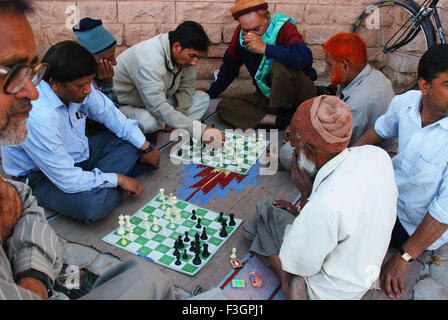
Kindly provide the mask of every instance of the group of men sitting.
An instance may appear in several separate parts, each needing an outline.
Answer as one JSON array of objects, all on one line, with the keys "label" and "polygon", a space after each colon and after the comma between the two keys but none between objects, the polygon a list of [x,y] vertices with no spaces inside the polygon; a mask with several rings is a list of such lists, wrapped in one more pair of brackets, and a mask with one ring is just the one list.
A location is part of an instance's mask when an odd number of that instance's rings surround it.
[{"label": "group of men sitting", "polygon": [[[434,250],[448,242],[448,169],[448,156],[443,150],[448,130],[448,45],[439,45],[425,53],[419,64],[419,90],[395,96],[391,83],[381,72],[369,66],[366,43],[355,33],[338,33],[324,44],[325,60],[337,94],[324,96],[314,84],[317,74],[313,67],[313,55],[301,36],[293,19],[280,13],[271,13],[265,0],[237,0],[229,11],[239,23],[224,56],[221,68],[210,88],[196,88],[196,66],[211,44],[202,26],[192,21],[183,22],[174,30],[139,43],[115,57],[117,41],[98,19],[85,18],[72,28],[79,42],[63,41],[51,47],[38,64],[33,34],[25,15],[31,9],[26,0],[0,2],[0,81],[3,85],[0,94],[2,160],[4,169],[13,180],[0,180],[1,214],[0,297],[15,298],[45,297],[61,266],[61,252],[55,235],[44,218],[42,207],[56,211],[84,223],[101,220],[123,202],[123,192],[138,197],[145,189],[131,174],[140,163],[159,168],[159,154],[154,144],[154,133],[182,128],[192,134],[195,121],[200,120],[209,108],[210,100],[219,96],[236,79],[243,63],[252,77],[255,93],[222,99],[216,108],[222,120],[236,128],[275,128],[283,131],[285,143],[280,152],[281,164],[291,171],[291,179],[302,195],[299,209],[284,199],[267,199],[256,206],[256,215],[243,225],[243,234],[251,244],[250,250],[269,259],[273,269],[280,278],[283,290],[290,299],[361,299],[379,277],[379,289],[398,299],[404,292],[404,278],[411,262],[427,250]],[[152,292],[152,299],[173,298],[166,278],[154,269],[144,282],[136,281],[130,290],[122,273],[138,275],[140,263],[115,269],[99,280],[90,298],[111,298],[108,286],[120,281],[123,297],[134,298],[137,291]],[[201,124],[201,136],[209,143],[223,138],[219,130]],[[382,266],[389,245],[399,250]],[[145,291],[144,285],[162,289]],[[95,132],[86,137],[86,126]]]}]

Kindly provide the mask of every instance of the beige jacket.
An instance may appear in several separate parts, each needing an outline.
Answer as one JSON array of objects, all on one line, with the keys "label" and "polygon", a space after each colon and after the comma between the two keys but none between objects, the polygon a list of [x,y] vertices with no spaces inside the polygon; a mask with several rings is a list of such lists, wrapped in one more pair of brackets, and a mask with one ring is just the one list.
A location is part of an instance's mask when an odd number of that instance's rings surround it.
[{"label": "beige jacket", "polygon": [[[182,128],[192,132],[193,120],[186,116],[186,111],[192,105],[196,82],[196,71],[194,67],[182,68],[174,64],[171,60],[171,49],[168,34],[160,34],[160,35],[139,43],[123,52],[117,59],[117,65],[114,69],[114,86],[120,104],[129,105],[145,108],[157,119],[175,128]],[[177,103],[173,105],[168,102],[169,97],[174,97]]]}]

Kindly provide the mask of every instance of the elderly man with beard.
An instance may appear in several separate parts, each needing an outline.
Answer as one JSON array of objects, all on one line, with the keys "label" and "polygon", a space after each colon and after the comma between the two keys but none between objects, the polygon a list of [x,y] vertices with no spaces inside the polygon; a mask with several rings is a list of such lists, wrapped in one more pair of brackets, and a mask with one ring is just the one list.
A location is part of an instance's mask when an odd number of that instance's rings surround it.
[{"label": "elderly man with beard", "polygon": [[[46,220],[43,208],[38,205],[36,199],[31,192],[31,188],[24,183],[0,178],[0,299],[11,300],[46,299],[52,296],[54,282],[62,267],[62,252],[58,237]],[[35,86],[39,84],[48,66],[44,63],[39,63],[32,30],[25,14],[33,11],[28,0],[2,0],[0,6],[0,145],[16,145],[24,142],[28,137],[27,121],[32,106],[30,101],[38,99],[39,93]],[[174,299],[174,294],[170,279],[152,265],[140,263],[136,260],[129,259],[111,268],[96,280],[92,292],[81,298],[86,299]]]},{"label": "elderly man with beard", "polygon": [[[387,153],[380,148],[372,146],[365,146],[361,148],[347,148],[352,133],[352,117],[348,106],[338,98],[333,96],[322,96],[305,101],[298,109],[291,120],[291,143],[295,147],[291,175],[292,180],[302,195],[302,209],[298,210],[285,200],[274,200],[270,198],[256,206],[256,215],[243,226],[243,234],[251,243],[250,250],[262,256],[267,256],[275,273],[280,277],[283,290],[289,299],[360,299],[372,285],[379,275],[381,265],[386,253],[396,217],[397,188],[394,181],[394,174],[391,160]],[[310,177],[314,177],[313,183]]]},{"label": "elderly man with beard", "polygon": [[[45,218],[43,209],[38,206],[36,200],[31,194],[31,188],[22,183],[0,178],[0,299],[47,299],[51,290],[51,283],[56,277],[62,265],[61,252],[57,236],[49,226]],[[39,64],[32,30],[24,14],[32,11],[28,1],[0,1],[0,145],[13,145],[22,143],[27,137],[27,121],[31,107],[30,100],[35,100],[39,95],[35,87],[41,79],[46,68],[46,64]]]},{"label": "elderly man with beard", "polygon": [[[352,114],[353,131],[349,144],[351,146],[374,124],[377,118],[386,112],[390,103],[395,95],[391,81],[385,77],[383,73],[371,67],[368,63],[367,46],[364,40],[358,35],[354,33],[338,33],[328,40],[323,47],[325,53],[326,71],[332,75],[331,82],[333,86],[337,86],[337,91],[336,95],[348,105]],[[289,127],[284,132],[284,138],[287,142],[281,150],[280,161],[285,168],[289,168],[291,161],[290,155],[292,150],[288,137]],[[379,146],[389,153],[392,157],[397,153],[397,139],[391,139],[382,142]]]}]

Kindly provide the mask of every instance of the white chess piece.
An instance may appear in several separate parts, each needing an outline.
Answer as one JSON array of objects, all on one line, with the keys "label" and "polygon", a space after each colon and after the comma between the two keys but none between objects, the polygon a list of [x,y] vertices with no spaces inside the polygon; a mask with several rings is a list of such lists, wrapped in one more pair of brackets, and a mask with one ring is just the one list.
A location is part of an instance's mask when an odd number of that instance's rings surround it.
[{"label": "white chess piece", "polygon": [[146,234],[145,234],[147,238],[150,238],[151,237],[150,226],[148,222],[148,225],[146,227]]},{"label": "white chess piece", "polygon": [[166,226],[167,225],[162,225],[162,229],[161,234],[165,236],[166,234],[167,236],[168,232]]},{"label": "white chess piece", "polygon": [[125,231],[123,227],[124,221],[119,220],[121,221],[119,221],[119,226],[117,230],[117,234],[120,235],[120,236],[125,234]]},{"label": "white chess piece", "polygon": [[170,221],[169,229],[170,228],[175,228],[174,220],[171,216]]},{"label": "white chess piece", "polygon": [[231,259],[237,259],[236,250],[236,248],[232,248],[232,254],[230,256]]},{"label": "white chess piece", "polygon": [[176,211],[175,219],[178,223],[179,222],[182,220],[181,214],[181,212],[179,209],[178,211]]},{"label": "white chess piece", "polygon": [[126,228],[130,229],[131,228],[130,217],[129,215],[125,215],[124,217],[125,221],[125,224]]},{"label": "white chess piece", "polygon": [[237,162],[237,166],[236,169],[239,173],[240,172],[242,171],[241,164],[240,162]]},{"label": "white chess piece", "polygon": [[153,231],[157,232],[159,229],[158,222],[156,217],[154,217],[153,220]]},{"label": "white chess piece", "polygon": [[161,208],[162,210],[166,210],[167,209],[166,205],[166,201],[167,200],[163,199],[163,203]]},{"label": "white chess piece", "polygon": [[144,213],[143,222],[143,226],[147,227],[149,223],[148,220],[148,214],[146,213]]},{"label": "white chess piece", "polygon": [[160,192],[159,196],[159,200],[161,201],[165,199],[164,190],[163,188],[160,188],[159,194]]},{"label": "white chess piece", "polygon": [[171,208],[167,208],[166,211],[165,215],[165,219],[168,219],[166,220],[170,219],[171,215],[171,210],[172,210]]}]

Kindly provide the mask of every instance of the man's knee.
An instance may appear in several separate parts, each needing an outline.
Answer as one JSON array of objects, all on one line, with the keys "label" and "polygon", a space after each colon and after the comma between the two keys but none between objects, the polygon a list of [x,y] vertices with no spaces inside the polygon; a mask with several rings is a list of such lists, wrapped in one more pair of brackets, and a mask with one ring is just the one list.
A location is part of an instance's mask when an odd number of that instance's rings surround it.
[{"label": "man's knee", "polygon": [[78,214],[74,218],[80,222],[86,224],[101,220],[101,219],[105,218],[108,214],[122,203],[122,191],[117,188],[107,188],[102,189],[96,189],[83,193],[82,198],[79,202],[79,204],[76,209]]}]

